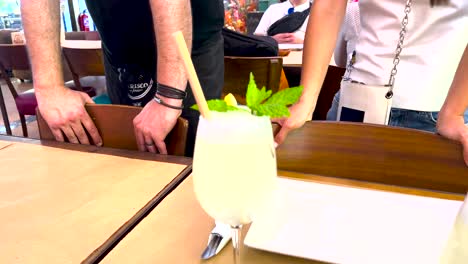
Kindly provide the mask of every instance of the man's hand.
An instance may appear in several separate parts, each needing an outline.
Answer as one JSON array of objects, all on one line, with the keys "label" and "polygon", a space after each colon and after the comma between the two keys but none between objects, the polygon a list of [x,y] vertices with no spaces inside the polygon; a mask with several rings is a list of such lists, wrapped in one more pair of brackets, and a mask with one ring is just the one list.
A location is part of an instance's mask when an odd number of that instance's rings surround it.
[{"label": "man's hand", "polygon": [[463,146],[463,150],[464,160],[468,167],[468,126],[464,124],[464,117],[457,115],[447,115],[442,112],[440,112],[438,119],[437,125],[437,129],[438,133],[447,138],[461,142]]},{"label": "man's hand", "polygon": [[88,137],[85,131],[87,131],[96,145],[101,146],[102,144],[102,140],[96,127],[83,106],[87,103],[94,103],[90,97],[85,93],[71,90],[63,86],[50,88],[43,93],[41,89],[36,90],[36,95],[38,103],[38,107],[41,114],[49,126],[57,141],[64,142],[64,134],[71,144],[72,143],[90,144]]},{"label": "man's hand", "polygon": [[[182,111],[173,109],[163,106],[152,100],[146,105],[138,116],[133,120],[137,143],[140,151],[148,151],[154,153],[158,152],[161,154],[167,154],[167,149],[164,141],[166,137],[175,125]],[[179,106],[182,100],[177,100],[161,97],[162,100],[170,105]]]},{"label": "man's hand", "polygon": [[290,114],[290,118],[280,118],[272,119],[272,122],[278,123],[282,127],[278,133],[275,137],[275,144],[282,144],[290,131],[299,128],[303,126],[306,121],[310,120],[311,111],[311,107],[307,104],[303,102],[299,102],[289,108]]},{"label": "man's hand", "polygon": [[[177,47],[174,43],[173,32],[182,31],[188,48],[191,50],[192,42],[192,16],[191,1],[187,0],[180,1],[166,0],[149,0],[153,17],[154,30],[156,35],[157,61],[157,70],[156,74],[158,83],[184,91],[187,84],[187,78],[182,59],[178,52]],[[134,120],[135,134],[139,149],[144,152],[145,150],[156,153],[156,147],[160,154],[168,154],[164,140],[176,123],[182,111],[163,106],[153,100],[144,107],[142,111]],[[181,106],[182,100],[166,98],[160,95],[161,100],[170,105],[175,106]]]},{"label": "man's hand", "polygon": [[[64,134],[70,142],[75,143],[90,144],[88,137],[85,130],[90,134],[94,144],[98,145],[102,145],[102,140],[94,124],[83,106],[87,103],[93,103],[87,94],[70,90],[64,86],[60,41],[60,4],[58,0],[21,0],[21,6],[22,20],[25,32],[33,75],[36,96],[39,110],[51,129],[57,141],[64,141]],[[41,9],[41,13],[36,11]]]},{"label": "man's hand", "polygon": [[303,43],[303,40],[299,38],[298,39],[294,33],[281,33],[273,36],[272,37],[280,44],[286,43],[290,44],[294,44]]}]

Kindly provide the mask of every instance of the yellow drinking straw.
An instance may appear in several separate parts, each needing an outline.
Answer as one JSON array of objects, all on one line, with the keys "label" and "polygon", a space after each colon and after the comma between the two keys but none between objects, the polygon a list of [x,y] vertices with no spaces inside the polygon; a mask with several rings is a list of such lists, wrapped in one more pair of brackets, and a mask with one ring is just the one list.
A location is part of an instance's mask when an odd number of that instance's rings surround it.
[{"label": "yellow drinking straw", "polygon": [[181,57],[184,63],[185,68],[190,85],[201,114],[205,119],[210,119],[211,115],[208,105],[205,98],[198,78],[190,56],[184,37],[181,31],[176,31],[173,35]]}]

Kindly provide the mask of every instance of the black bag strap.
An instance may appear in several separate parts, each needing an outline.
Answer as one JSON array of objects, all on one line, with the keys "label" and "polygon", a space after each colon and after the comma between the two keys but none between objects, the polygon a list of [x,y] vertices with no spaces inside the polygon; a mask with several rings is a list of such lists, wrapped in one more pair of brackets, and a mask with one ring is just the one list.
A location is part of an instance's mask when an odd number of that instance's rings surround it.
[{"label": "black bag strap", "polygon": [[273,36],[280,33],[292,33],[298,30],[303,24],[309,15],[312,5],[311,3],[309,7],[305,10],[300,12],[296,12],[289,14],[278,20],[271,25],[270,26],[267,31],[268,36]]}]

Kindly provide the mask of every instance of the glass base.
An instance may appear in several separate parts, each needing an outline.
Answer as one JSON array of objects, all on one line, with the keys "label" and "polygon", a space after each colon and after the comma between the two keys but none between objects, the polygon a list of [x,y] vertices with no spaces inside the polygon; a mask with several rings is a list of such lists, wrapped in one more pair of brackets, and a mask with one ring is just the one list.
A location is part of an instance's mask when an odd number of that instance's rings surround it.
[{"label": "glass base", "polygon": [[232,232],[233,253],[234,260],[234,264],[241,264],[241,237],[242,225],[237,225],[239,226],[231,226]]}]

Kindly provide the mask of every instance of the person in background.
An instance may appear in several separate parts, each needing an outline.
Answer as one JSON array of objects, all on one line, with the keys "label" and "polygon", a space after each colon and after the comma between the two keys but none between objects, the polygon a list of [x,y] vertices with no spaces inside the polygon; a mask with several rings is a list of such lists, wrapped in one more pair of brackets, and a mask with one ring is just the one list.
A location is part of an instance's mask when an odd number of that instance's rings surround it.
[{"label": "person in background", "polygon": [[[254,33],[256,35],[268,36],[267,32],[270,26],[277,21],[291,13],[296,12],[301,12],[307,10],[311,5],[310,0],[288,0],[281,3],[274,4],[268,7],[268,8],[264,13]],[[298,44],[303,43],[306,29],[308,21],[308,16],[305,21],[300,28],[296,31],[292,33],[282,33],[272,36],[278,43],[282,44],[286,43],[291,44]]]},{"label": "person in background", "polygon": [[[465,124],[468,120],[466,112],[468,96],[468,54],[467,50],[468,40],[468,1],[462,0],[439,1],[431,0],[413,0],[409,21],[395,85],[393,104],[390,119],[390,125],[437,131],[443,136],[460,141],[464,146],[465,161],[468,166],[468,128]],[[291,117],[276,120],[282,127],[275,139],[276,143],[281,144],[291,130],[302,126],[310,117],[314,110],[336,41],[345,12],[347,0],[334,1],[316,0],[312,9],[306,35],[302,80],[304,90],[298,103],[290,107]],[[387,83],[389,73],[393,66],[393,60],[405,9],[406,1],[382,0],[367,0],[359,2],[361,21],[361,32],[356,48],[356,60],[351,78],[359,82],[381,85]],[[307,39],[320,39],[320,41],[307,41]],[[326,27],[319,22],[327,21]]]},{"label": "person in background", "polygon": [[[219,98],[222,90],[224,69],[222,28],[224,23],[224,10],[222,0],[182,0],[178,1],[166,0],[132,1],[116,0],[88,0],[87,6],[101,36],[108,91],[112,103],[144,107],[134,121],[136,140],[141,151],[166,154],[167,150],[164,140],[175,124],[180,115],[189,120],[189,128],[186,154],[190,156],[193,151],[194,139],[199,116],[198,111],[188,109],[195,101],[190,89],[186,90],[187,80],[182,60],[179,56],[172,34],[177,31],[182,31],[188,46],[192,48],[192,58],[207,99]],[[72,143],[90,144],[85,131],[90,134],[93,144],[102,145],[102,140],[94,124],[85,110],[84,105],[93,102],[86,94],[66,88],[62,76],[60,38],[59,0],[22,0],[21,10],[30,58],[39,110],[58,141],[64,141],[65,136]]]}]

